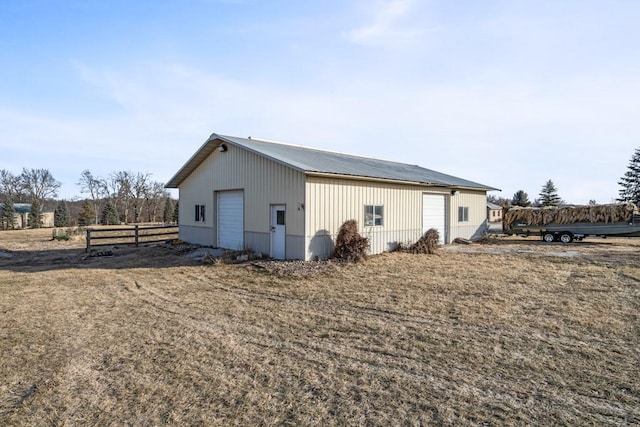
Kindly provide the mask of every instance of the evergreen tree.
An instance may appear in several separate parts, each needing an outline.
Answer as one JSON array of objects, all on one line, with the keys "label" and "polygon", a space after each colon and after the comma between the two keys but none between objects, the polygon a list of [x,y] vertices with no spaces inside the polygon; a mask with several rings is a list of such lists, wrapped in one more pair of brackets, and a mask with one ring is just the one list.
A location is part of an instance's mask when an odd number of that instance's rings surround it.
[{"label": "evergreen tree", "polygon": [[54,227],[69,227],[71,224],[71,219],[69,210],[66,201],[62,200],[58,204],[54,212]]},{"label": "evergreen tree", "polygon": [[78,224],[81,226],[86,226],[91,225],[93,221],[95,216],[95,212],[89,200],[85,200],[83,203],[82,208],[79,214],[78,219]]},{"label": "evergreen tree", "polygon": [[511,203],[513,206],[517,206],[526,207],[531,206],[531,202],[530,202],[528,194],[522,190],[518,190],[514,195],[512,199]]},{"label": "evergreen tree", "polygon": [[542,206],[557,206],[561,204],[563,199],[558,195],[557,190],[552,180],[548,180],[546,184],[542,188],[539,194],[540,197],[539,202]]},{"label": "evergreen tree", "polygon": [[13,202],[11,198],[7,198],[4,203],[0,212],[0,229],[4,230],[13,229],[15,228],[16,224],[14,210],[14,206]]},{"label": "evergreen tree", "polygon": [[165,201],[164,209],[163,214],[163,222],[166,224],[173,222],[173,220],[174,208],[173,203],[170,197],[167,197]]},{"label": "evergreen tree", "polygon": [[176,201],[173,214],[172,221],[176,224],[180,223],[179,222],[179,201]]},{"label": "evergreen tree", "polygon": [[41,228],[43,224],[42,206],[38,200],[35,200],[31,205],[29,214],[28,225],[31,228]]},{"label": "evergreen tree", "polygon": [[629,163],[627,171],[618,183],[621,187],[619,191],[619,196],[617,201],[622,202],[631,202],[637,205],[640,205],[640,148],[637,148]]},{"label": "evergreen tree", "polygon": [[101,214],[101,224],[106,225],[114,225],[119,224],[119,220],[117,212],[115,206],[109,201],[104,208]]}]

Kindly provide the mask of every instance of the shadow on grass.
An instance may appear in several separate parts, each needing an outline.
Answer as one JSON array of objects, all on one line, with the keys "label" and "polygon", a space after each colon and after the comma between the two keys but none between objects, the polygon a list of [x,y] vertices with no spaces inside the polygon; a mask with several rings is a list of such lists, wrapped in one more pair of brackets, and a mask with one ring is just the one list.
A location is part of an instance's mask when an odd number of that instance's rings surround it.
[{"label": "shadow on grass", "polygon": [[10,251],[0,249],[0,270],[19,272],[37,272],[68,269],[120,269],[143,268],[166,268],[179,266],[198,265],[199,262],[188,257],[186,253],[171,248],[159,246],[125,247],[105,247],[89,254],[84,249],[78,248],[70,248],[35,250],[24,250]]}]

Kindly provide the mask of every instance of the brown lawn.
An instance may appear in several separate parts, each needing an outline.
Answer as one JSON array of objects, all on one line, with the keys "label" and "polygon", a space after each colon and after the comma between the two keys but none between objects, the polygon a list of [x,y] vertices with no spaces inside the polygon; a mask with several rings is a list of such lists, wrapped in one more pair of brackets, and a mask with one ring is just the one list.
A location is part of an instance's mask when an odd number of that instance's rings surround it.
[{"label": "brown lawn", "polygon": [[449,246],[435,255],[384,254],[357,265],[331,265],[312,275],[278,274],[250,263],[202,265],[178,250],[164,247],[115,248],[112,257],[84,257],[84,241],[50,242],[51,231],[0,232],[0,425],[486,425],[640,425],[640,240],[622,239],[592,240],[565,246],[515,238],[468,246]]}]

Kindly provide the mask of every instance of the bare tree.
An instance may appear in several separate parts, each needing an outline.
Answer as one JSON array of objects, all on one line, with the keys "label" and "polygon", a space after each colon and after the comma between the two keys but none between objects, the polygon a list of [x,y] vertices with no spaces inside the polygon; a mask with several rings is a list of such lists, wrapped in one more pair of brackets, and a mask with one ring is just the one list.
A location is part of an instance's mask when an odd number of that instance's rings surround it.
[{"label": "bare tree", "polygon": [[15,175],[9,171],[2,169],[0,172],[0,197],[5,201],[10,200],[13,202],[19,202],[23,201],[24,197],[22,190],[23,190],[20,177],[19,175]]},{"label": "bare tree", "polygon": [[23,168],[22,174],[20,175],[20,179],[23,190],[26,194],[32,204],[38,202],[43,206],[46,199],[56,197],[57,195],[57,191],[60,187],[61,183],[55,180],[50,171],[46,169],[31,169]]},{"label": "bare tree", "polygon": [[169,195],[168,191],[164,187],[165,184],[153,181],[148,184],[146,197],[147,213],[148,222],[159,222],[159,217],[161,214],[161,209],[164,205],[165,200]]},{"label": "bare tree", "polygon": [[148,190],[150,173],[134,173],[130,171],[119,171],[111,174],[111,187],[114,188],[122,218],[126,224],[129,222],[130,214],[132,214],[134,224],[139,222],[142,211],[145,205],[146,197]]},{"label": "bare tree", "polygon": [[147,200],[147,196],[149,193],[149,187],[150,183],[149,181],[150,173],[138,173],[132,175],[132,184],[130,188],[130,195],[132,200],[134,220],[134,224],[140,222],[141,214]]},{"label": "bare tree", "polygon": [[116,202],[114,204],[119,214],[121,221],[128,223],[129,216],[131,187],[132,185],[132,173],[127,171],[119,171],[117,172],[113,172],[110,176],[110,183],[109,185],[112,190],[112,196]]},{"label": "bare tree", "polygon": [[81,188],[81,193],[89,194],[93,205],[93,209],[95,212],[95,224],[99,223],[100,204],[103,199],[108,196],[108,191],[106,181],[102,179],[93,176],[89,170],[84,170],[81,174],[78,184]]},{"label": "bare tree", "polygon": [[[111,173],[108,178],[104,180],[107,202],[112,204],[117,214],[119,207],[119,198],[118,196],[120,192],[119,188],[120,188],[119,182],[116,178],[115,173]],[[118,221],[123,220],[118,213]]]}]

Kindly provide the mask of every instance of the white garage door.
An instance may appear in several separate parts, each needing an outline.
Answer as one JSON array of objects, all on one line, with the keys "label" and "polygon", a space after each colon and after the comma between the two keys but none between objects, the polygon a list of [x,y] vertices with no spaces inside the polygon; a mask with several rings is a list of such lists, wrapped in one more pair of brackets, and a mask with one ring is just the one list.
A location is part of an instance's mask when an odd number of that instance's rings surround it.
[{"label": "white garage door", "polygon": [[218,193],[217,202],[217,225],[218,247],[235,250],[239,250],[243,248],[243,191],[226,191]]},{"label": "white garage door", "polygon": [[423,233],[432,228],[436,229],[439,233],[440,237],[440,242],[444,243],[445,239],[446,223],[446,212],[445,195],[439,194],[423,194]]}]

